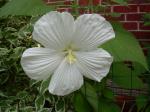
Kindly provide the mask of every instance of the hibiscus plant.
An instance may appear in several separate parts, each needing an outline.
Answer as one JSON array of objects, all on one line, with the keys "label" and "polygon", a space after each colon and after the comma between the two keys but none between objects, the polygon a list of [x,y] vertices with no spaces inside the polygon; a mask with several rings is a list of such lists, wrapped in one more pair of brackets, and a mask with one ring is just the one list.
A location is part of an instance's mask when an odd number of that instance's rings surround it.
[{"label": "hibiscus plant", "polygon": [[[105,2],[98,5],[90,4],[84,7],[79,5],[75,2],[71,4],[72,12],[62,12],[56,11],[58,7],[54,5],[47,5],[41,0],[11,0],[13,1],[1,0],[0,18],[0,86],[0,111],[5,112],[121,112],[124,107],[117,105],[116,94],[112,88],[108,87],[110,83],[126,89],[138,89],[145,88],[145,85],[139,76],[146,71],[148,71],[148,67],[146,59],[142,50],[138,42],[132,34],[123,28],[119,22],[105,19],[102,15],[94,12],[103,11],[105,16],[117,16],[120,14],[112,13],[106,13],[107,5],[112,2],[112,1],[123,5],[127,5],[126,0],[113,0],[110,2]],[[77,10],[81,8],[92,11],[87,14],[82,14]],[[139,103],[138,101],[137,104],[138,108],[140,108]]]}]

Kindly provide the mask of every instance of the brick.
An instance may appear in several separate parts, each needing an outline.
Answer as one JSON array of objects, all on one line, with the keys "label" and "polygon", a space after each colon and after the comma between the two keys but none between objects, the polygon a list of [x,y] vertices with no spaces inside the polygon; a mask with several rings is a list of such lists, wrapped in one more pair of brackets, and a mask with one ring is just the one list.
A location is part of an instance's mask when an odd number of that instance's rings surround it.
[{"label": "brick", "polygon": [[79,5],[82,6],[87,6],[89,4],[89,0],[79,0]]},{"label": "brick", "polygon": [[79,8],[79,13],[82,14],[87,13],[87,9],[83,8]]},{"label": "brick", "polygon": [[[92,12],[84,8],[78,8],[78,13],[81,14],[85,14],[92,13]],[[68,12],[72,12],[74,15],[76,12],[76,10],[71,8],[68,8]]]},{"label": "brick", "polygon": [[58,8],[70,8],[70,6],[68,5],[58,5]]},{"label": "brick", "polygon": [[[90,11],[89,11],[85,8],[78,8],[78,10],[77,10],[79,14],[85,14],[90,13]],[[76,13],[76,9],[68,8],[68,11],[73,13],[74,15]],[[93,12],[91,12],[91,13],[92,13]]]},{"label": "brick", "polygon": [[125,29],[130,30],[137,30],[138,26],[137,27],[137,22],[123,22],[123,25]]},{"label": "brick", "polygon": [[97,13],[110,13],[111,11],[111,7],[109,6],[105,7],[102,7],[96,10]]},{"label": "brick", "polygon": [[71,12],[69,13],[73,12],[73,9],[72,8],[68,8],[68,12]]},{"label": "brick", "polygon": [[133,4],[137,4],[148,3],[148,0],[128,0],[128,3]]},{"label": "brick", "polygon": [[[90,4],[90,0],[79,0],[79,5],[82,6],[86,6]],[[96,5],[100,4],[102,0],[92,0],[92,4],[95,5]]]},{"label": "brick", "polygon": [[140,9],[140,12],[150,12],[150,5],[139,5]]},{"label": "brick", "polygon": [[61,12],[68,11],[68,8],[57,8],[57,11]]},{"label": "brick", "polygon": [[116,20],[123,21],[125,20],[125,15],[123,14],[122,13],[120,17],[115,17]]},{"label": "brick", "polygon": [[149,30],[150,32],[150,26],[145,26],[144,23],[139,23],[139,28],[142,30]]},{"label": "brick", "polygon": [[137,39],[143,39],[150,40],[150,31],[132,31],[132,32],[135,36]]},{"label": "brick", "polygon": [[125,15],[123,14],[119,17],[113,17],[109,15],[102,15],[109,21],[124,21],[125,19]]},{"label": "brick", "polygon": [[72,0],[65,0],[64,3],[66,5],[70,5],[74,3],[74,1]]},{"label": "brick", "polygon": [[113,11],[115,12],[124,13],[133,12],[137,12],[137,7],[139,6],[135,5],[131,5],[127,6],[113,6]]},{"label": "brick", "polygon": [[93,0],[93,5],[97,5],[101,3],[103,1],[101,0]]},{"label": "brick", "polygon": [[142,19],[143,14],[139,14],[135,13],[137,14],[126,14],[127,21],[141,21]]}]

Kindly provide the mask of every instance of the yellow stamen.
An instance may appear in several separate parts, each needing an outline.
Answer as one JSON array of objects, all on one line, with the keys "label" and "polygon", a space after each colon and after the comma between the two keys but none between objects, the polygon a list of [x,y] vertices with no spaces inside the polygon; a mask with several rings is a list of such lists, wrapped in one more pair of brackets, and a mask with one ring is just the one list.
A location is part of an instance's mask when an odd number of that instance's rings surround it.
[{"label": "yellow stamen", "polygon": [[42,46],[40,44],[36,44],[38,45],[36,46],[40,48]]},{"label": "yellow stamen", "polygon": [[67,59],[69,62],[71,64],[76,61],[76,59],[75,55],[74,55],[72,50],[70,49],[67,50],[68,55],[67,53]]}]

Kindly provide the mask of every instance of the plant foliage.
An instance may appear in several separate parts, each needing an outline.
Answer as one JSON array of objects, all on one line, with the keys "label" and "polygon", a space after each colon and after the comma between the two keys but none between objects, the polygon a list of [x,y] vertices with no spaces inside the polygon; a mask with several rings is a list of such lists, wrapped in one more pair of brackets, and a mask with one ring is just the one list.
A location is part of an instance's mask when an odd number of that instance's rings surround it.
[{"label": "plant foliage", "polygon": [[34,16],[40,15],[50,11],[54,8],[51,6],[49,6],[44,3],[44,1],[40,0],[11,0],[11,1],[5,4],[0,10],[0,17],[4,16],[5,17],[11,15],[15,16],[18,15]]},{"label": "plant foliage", "polygon": [[[12,0],[3,5],[6,1],[1,4],[0,15],[0,79],[0,111],[5,112],[70,112],[121,112],[121,107],[117,106],[116,99],[114,92],[106,86],[109,79],[114,82],[117,86],[129,89],[139,89],[144,87],[144,83],[139,76],[146,71],[148,67],[146,59],[138,42],[133,35],[124,29],[121,25],[116,22],[112,22],[116,34],[116,38],[113,40],[100,47],[102,47],[110,52],[114,58],[114,63],[113,63],[109,74],[99,83],[85,79],[85,83],[81,89],[69,95],[64,97],[60,97],[52,95],[47,90],[49,83],[50,78],[46,80],[42,81],[38,81],[30,80],[24,72],[21,67],[20,63],[20,59],[22,54],[25,49],[37,46],[39,44],[33,40],[32,37],[33,26],[36,20],[43,14],[51,10],[55,10],[52,6],[48,6],[44,4],[42,0]],[[146,112],[149,112],[150,108],[147,105],[149,101],[149,97],[142,95],[136,98],[137,107],[139,111],[145,109]],[[126,4],[126,0],[111,0],[120,4]],[[108,13],[108,15],[114,16],[118,17],[120,15],[116,13]],[[125,60],[131,62],[132,67],[125,63],[124,64]],[[76,9],[80,7],[73,3],[72,7]],[[103,9],[105,7],[98,6],[94,10],[97,8]],[[85,8],[93,9],[94,8],[90,6]],[[146,81],[149,85],[148,77]],[[144,101],[140,102],[141,99],[144,99]],[[79,14],[77,11],[75,14]]]}]

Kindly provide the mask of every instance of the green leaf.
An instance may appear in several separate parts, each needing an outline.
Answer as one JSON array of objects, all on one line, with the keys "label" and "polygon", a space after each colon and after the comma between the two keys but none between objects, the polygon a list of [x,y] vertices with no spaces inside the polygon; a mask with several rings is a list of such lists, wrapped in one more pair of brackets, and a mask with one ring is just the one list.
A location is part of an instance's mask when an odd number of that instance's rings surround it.
[{"label": "green leaf", "polygon": [[6,97],[7,98],[9,96],[5,95],[1,90],[0,93],[0,97]]},{"label": "green leaf", "polygon": [[19,30],[18,34],[18,38],[22,39],[29,36],[30,35],[31,35],[32,30],[33,32],[33,27],[31,23],[29,24],[28,24],[24,26]]},{"label": "green leaf", "polygon": [[120,86],[125,88],[136,89],[143,88],[144,86],[144,85],[140,79],[138,77],[136,73],[135,75],[133,71],[132,73],[132,69],[128,68],[125,64],[121,63],[114,63],[113,66],[113,75],[112,80]]},{"label": "green leaf", "polygon": [[51,93],[47,92],[44,94],[45,100],[47,100],[48,102],[55,103],[56,101],[55,96],[50,94]]},{"label": "green leaf", "polygon": [[93,108],[95,111],[96,112],[98,112],[98,99],[99,99],[95,89],[88,83],[86,81],[85,84],[81,89],[81,91],[82,93],[89,103]]},{"label": "green leaf", "polygon": [[118,3],[122,5],[127,5],[127,4],[126,0],[110,0],[117,3]]},{"label": "green leaf", "polygon": [[94,86],[92,86],[88,83],[86,81],[85,85],[81,88],[81,91],[84,96],[92,107],[93,107],[94,111],[95,112],[120,112],[120,108],[115,104],[112,102],[112,100],[104,98],[101,96],[97,94],[101,94],[99,93],[97,93],[93,87]]},{"label": "green leaf", "polygon": [[146,106],[148,99],[147,101],[148,97],[143,95],[138,95],[140,96],[136,97],[136,103],[138,108],[138,112],[139,111],[142,109]]},{"label": "green leaf", "polygon": [[[109,112],[121,112],[121,111],[120,107],[116,104],[114,103],[110,103],[110,106],[111,108]],[[108,103],[108,105],[109,105],[109,104]]]},{"label": "green leaf", "polygon": [[150,13],[145,13],[143,17],[144,19],[144,24],[145,26],[149,26],[150,24]]},{"label": "green leaf", "polygon": [[120,17],[122,15],[120,13],[112,12],[107,14],[113,17]]},{"label": "green leaf", "polygon": [[9,57],[14,58],[20,58],[21,57],[23,52],[25,49],[25,47],[17,47],[14,49],[13,50],[14,53]]},{"label": "green leaf", "polygon": [[120,107],[114,103],[112,102],[110,102],[103,98],[100,98],[99,103],[99,112],[121,112]]},{"label": "green leaf", "polygon": [[0,107],[10,107],[10,103],[11,105],[13,101],[11,100],[0,100]]},{"label": "green leaf", "polygon": [[103,45],[101,46],[105,49],[110,53],[111,53],[114,58],[115,63],[116,62],[129,61],[140,63],[143,66],[148,70],[148,66],[146,60],[146,59],[142,50],[138,42],[132,34],[124,29],[120,24],[114,23],[112,24],[116,35],[116,38],[110,41]]},{"label": "green leaf", "polygon": [[113,91],[109,89],[105,88],[103,91],[103,95],[104,97],[114,101],[115,99],[115,97]]},{"label": "green leaf", "polygon": [[40,87],[40,93],[43,94],[47,91],[50,81],[50,78],[46,79],[48,80],[43,80]]},{"label": "green leaf", "polygon": [[32,87],[39,84],[41,82],[38,80],[30,80],[30,84],[29,82],[30,87]]},{"label": "green leaf", "polygon": [[4,38],[3,37],[1,27],[0,30],[0,39]]},{"label": "green leaf", "polygon": [[[1,68],[0,69],[0,73],[6,71],[7,71],[7,69]],[[1,63],[0,61],[0,65],[1,67]],[[0,82],[0,83],[4,83],[2,82]],[[4,79],[3,81],[5,82]]]},{"label": "green leaf", "polygon": [[65,112],[65,103],[64,99],[58,99],[58,100],[55,105],[55,111],[58,112]]},{"label": "green leaf", "polygon": [[150,112],[150,106],[148,106],[148,109],[147,107],[146,112]]},{"label": "green leaf", "polygon": [[52,112],[52,109],[46,108],[44,108],[38,111],[39,112]]},{"label": "green leaf", "polygon": [[10,51],[6,48],[0,48],[0,56],[3,56],[5,55]]},{"label": "green leaf", "polygon": [[43,14],[52,10],[52,7],[47,5],[42,1],[44,0],[12,0],[10,1],[0,9],[0,17],[4,16],[13,15],[19,15],[34,16]]},{"label": "green leaf", "polygon": [[20,111],[23,112],[33,112],[33,108],[35,107],[27,106],[23,108],[20,108]]},{"label": "green leaf", "polygon": [[150,26],[150,21],[145,21],[144,24],[146,26]]},{"label": "green leaf", "polygon": [[17,93],[17,96],[19,99],[23,99],[28,96],[28,92],[26,91],[21,91]]},{"label": "green leaf", "polygon": [[78,94],[75,94],[73,102],[76,112],[91,112],[91,110],[90,106],[87,101],[81,93],[76,93]]},{"label": "green leaf", "polygon": [[45,103],[45,99],[43,95],[39,95],[41,96],[37,96],[36,101],[35,99],[35,104],[36,110],[38,110],[42,109]]},{"label": "green leaf", "polygon": [[147,50],[148,50],[147,53],[147,60],[149,68],[150,68],[150,45],[148,43]]}]

